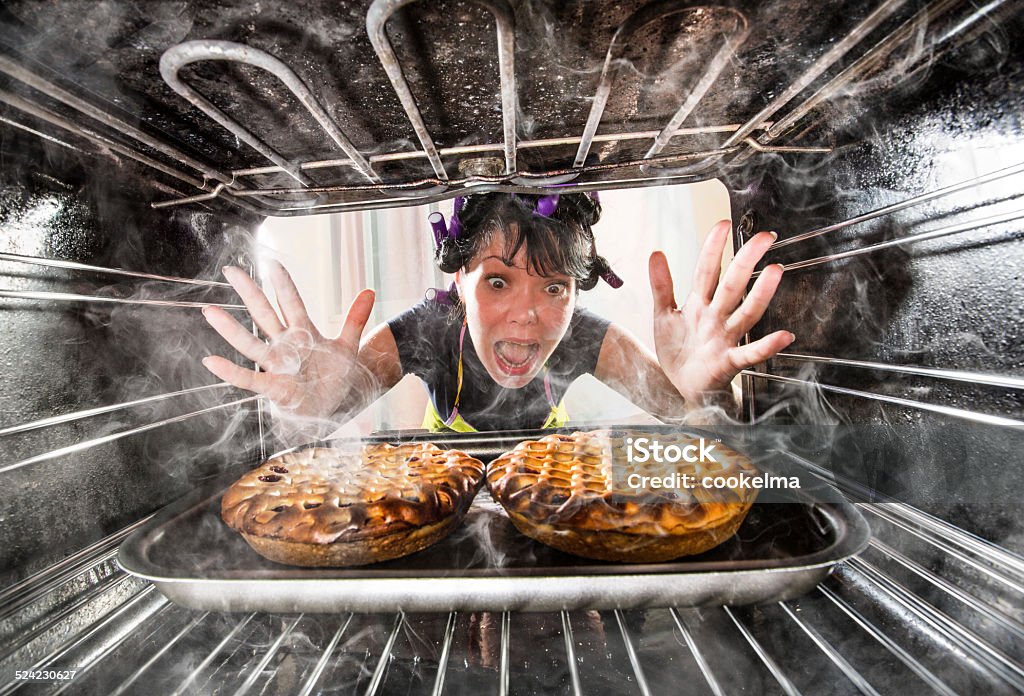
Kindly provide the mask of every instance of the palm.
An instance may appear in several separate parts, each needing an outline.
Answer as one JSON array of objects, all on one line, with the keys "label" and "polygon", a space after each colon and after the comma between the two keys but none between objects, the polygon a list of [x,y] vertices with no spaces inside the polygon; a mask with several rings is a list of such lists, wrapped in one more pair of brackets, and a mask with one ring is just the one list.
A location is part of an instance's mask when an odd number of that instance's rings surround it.
[{"label": "palm", "polygon": [[203,360],[205,366],[218,377],[238,387],[264,395],[282,409],[294,415],[325,419],[347,400],[352,391],[366,386],[357,359],[359,340],[373,305],[373,292],[366,290],[357,296],[349,310],[341,335],[335,339],[326,338],[314,327],[290,276],[277,264],[272,275],[283,316],[279,317],[260,288],[239,269],[225,269],[227,278],[242,299],[256,324],[269,339],[266,343],[253,335],[221,308],[208,307],[203,310],[207,320],[223,338],[244,356],[261,366],[262,371],[248,370],[216,355]]},{"label": "palm", "polygon": [[736,256],[719,285],[718,278],[722,252],[729,233],[729,223],[721,222],[711,231],[701,252],[694,278],[693,290],[680,310],[675,302],[670,271],[664,255],[658,251],[650,258],[650,275],[654,304],[654,333],[656,353],[663,371],[682,396],[690,403],[700,403],[706,393],[724,390],[739,371],[763,361],[780,351],[794,339],[789,332],[779,331],[747,345],[738,345],[742,337],[760,320],[781,279],[781,266],[769,266],[763,271],[745,299],[744,294],[755,266],[774,238],[766,232],[756,236]]},{"label": "palm", "polygon": [[282,408],[297,415],[316,417],[331,413],[344,400],[346,376],[356,359],[355,351],[315,333],[311,334],[301,330],[288,330],[270,344],[261,365],[267,374],[265,395]]}]

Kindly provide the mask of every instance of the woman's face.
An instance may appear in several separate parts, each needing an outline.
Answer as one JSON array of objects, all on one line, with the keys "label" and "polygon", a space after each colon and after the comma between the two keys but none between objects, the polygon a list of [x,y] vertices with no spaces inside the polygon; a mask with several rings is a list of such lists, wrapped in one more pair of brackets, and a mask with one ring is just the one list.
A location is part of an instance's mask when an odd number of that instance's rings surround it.
[{"label": "woman's face", "polygon": [[527,269],[526,246],[522,246],[514,258],[506,258],[506,239],[503,232],[495,232],[489,243],[462,269],[456,273],[457,288],[465,306],[468,329],[481,361],[492,378],[503,387],[516,389],[527,385],[539,372],[566,332],[575,306],[576,280],[566,275],[540,276]]}]

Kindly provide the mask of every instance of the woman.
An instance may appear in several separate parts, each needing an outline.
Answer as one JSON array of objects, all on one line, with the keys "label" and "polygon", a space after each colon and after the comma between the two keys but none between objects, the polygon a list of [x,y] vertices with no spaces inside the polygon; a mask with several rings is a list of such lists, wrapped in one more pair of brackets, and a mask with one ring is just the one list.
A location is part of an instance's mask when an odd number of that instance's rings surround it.
[{"label": "woman", "polygon": [[202,360],[217,378],[264,395],[289,414],[320,419],[348,420],[411,372],[423,378],[431,397],[424,423],[430,430],[485,430],[550,427],[564,424],[568,418],[560,399],[576,377],[587,372],[661,419],[683,417],[687,409],[730,400],[729,383],[740,370],[765,360],[792,343],[793,334],[781,330],[743,347],[736,343],[761,317],[781,280],[782,266],[767,266],[744,298],[754,268],[776,236],[760,232],[738,252],[719,284],[720,259],[731,228],[728,221],[719,222],[709,234],[699,258],[692,291],[681,310],[676,305],[669,268],[662,252],[651,254],[649,270],[654,303],[655,355],[622,328],[576,306],[578,291],[592,289],[601,277],[614,285],[618,279],[597,252],[591,227],[601,215],[596,194],[533,195],[483,194],[457,200],[450,226],[435,226],[436,257],[442,270],[455,273],[454,292],[443,301],[427,300],[374,329],[360,342],[375,297],[365,289],[353,301],[338,339],[324,338],[313,326],[291,278],[278,263],[270,269],[283,317],[279,317],[257,285],[241,269],[226,267],[224,273],[269,341],[259,340],[220,307],[204,308],[205,319],[242,355],[260,364],[265,372],[250,371],[216,355]]}]

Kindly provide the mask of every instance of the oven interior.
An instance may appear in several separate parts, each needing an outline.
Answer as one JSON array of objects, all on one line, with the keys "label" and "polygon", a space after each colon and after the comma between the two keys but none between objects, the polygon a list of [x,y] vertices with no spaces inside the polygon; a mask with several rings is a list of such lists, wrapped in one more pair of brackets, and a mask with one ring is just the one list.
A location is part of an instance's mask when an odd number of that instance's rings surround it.
[{"label": "oven interior", "polygon": [[[707,693],[1015,693],[1023,690],[1024,529],[1016,512],[1024,441],[1024,228],[1019,199],[1024,178],[1022,14],[1014,2],[878,0],[825,7],[813,2],[488,2],[100,3],[22,1],[0,7],[0,375],[3,500],[0,507],[0,691],[104,693],[664,693],[683,684]],[[741,376],[745,415],[750,421],[800,430],[783,454],[854,502],[873,528],[870,546],[803,597],[753,606],[660,607],[549,612],[348,613],[198,612],[179,607],[116,565],[117,546],[157,510],[216,476],[248,467],[275,449],[273,422],[260,400],[213,380],[195,357],[224,350],[197,310],[206,304],[241,307],[218,270],[229,262],[254,270],[257,230],[265,218],[436,205],[467,191],[599,190],[695,183],[717,178],[728,188],[737,249],[757,229],[781,235],[766,261],[787,266],[778,297],[750,338],[784,327],[798,336],[791,349]],[[73,672],[74,679],[24,679],[17,671]]]}]

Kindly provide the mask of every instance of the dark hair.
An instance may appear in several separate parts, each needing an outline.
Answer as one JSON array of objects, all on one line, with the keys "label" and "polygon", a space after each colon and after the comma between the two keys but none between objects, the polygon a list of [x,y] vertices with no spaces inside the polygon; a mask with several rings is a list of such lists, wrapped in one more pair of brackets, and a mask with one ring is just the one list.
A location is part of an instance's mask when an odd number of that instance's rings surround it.
[{"label": "dark hair", "polygon": [[490,240],[493,233],[499,230],[506,235],[506,255],[512,259],[525,245],[528,268],[541,275],[565,274],[576,279],[578,289],[591,290],[610,268],[606,260],[597,254],[592,227],[600,218],[601,208],[599,201],[585,193],[559,194],[554,210],[545,215],[538,211],[538,202],[550,196],[498,193],[470,195],[456,212],[459,230],[457,239],[447,239],[435,250],[435,260],[442,271],[452,273],[466,265]]}]

